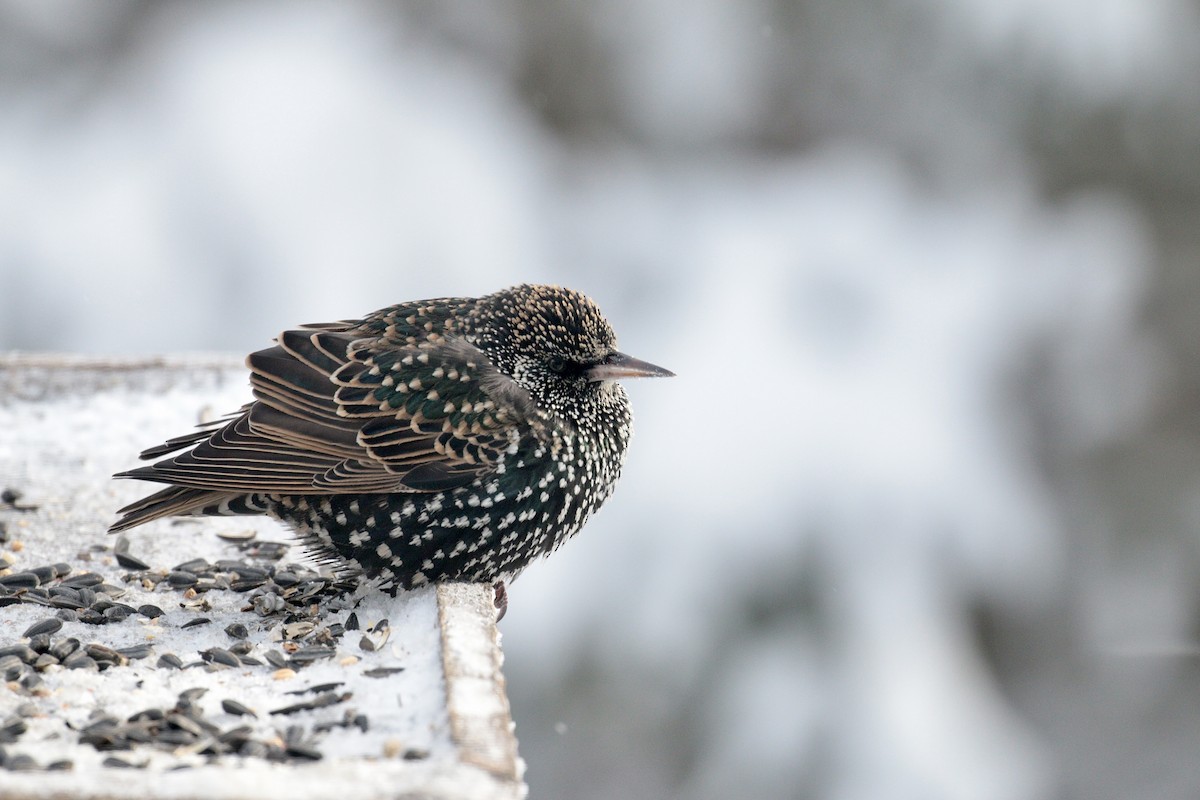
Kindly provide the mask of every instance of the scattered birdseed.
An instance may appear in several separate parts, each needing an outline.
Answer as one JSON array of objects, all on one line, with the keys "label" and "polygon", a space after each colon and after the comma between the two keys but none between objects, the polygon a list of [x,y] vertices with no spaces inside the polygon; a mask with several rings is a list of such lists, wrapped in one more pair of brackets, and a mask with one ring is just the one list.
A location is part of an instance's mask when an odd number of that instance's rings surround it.
[{"label": "scattered birdseed", "polygon": [[25,721],[19,717],[11,717],[0,723],[0,744],[10,744],[16,742],[19,737],[25,733],[27,729],[27,725]]},{"label": "scattered birdseed", "polygon": [[85,588],[97,586],[103,583],[103,577],[95,573],[82,573],[67,577],[62,579],[62,585],[77,588]]},{"label": "scattered birdseed", "polygon": [[[78,593],[73,596],[59,594],[51,596],[50,603],[53,607],[72,612],[82,610],[85,606],[78,600]],[[65,621],[76,621],[78,614],[71,614],[72,619]],[[59,612],[58,619],[64,619],[64,615]]]},{"label": "scattered birdseed", "polygon": [[102,625],[110,621],[104,614],[91,608],[88,608],[78,612],[78,620],[86,624],[93,625]]},{"label": "scattered birdseed", "polygon": [[336,655],[336,649],[332,647],[316,646],[309,646],[300,648],[294,652],[289,660],[290,666],[307,665],[315,661],[327,658],[331,658]]},{"label": "scattered birdseed", "polygon": [[25,663],[30,663],[37,658],[37,653],[25,644],[15,644],[1,647],[0,648],[0,658],[10,655],[15,656]]},{"label": "scattered birdseed", "polygon": [[117,648],[116,652],[126,659],[135,660],[145,658],[151,654],[151,645],[147,644],[140,644],[122,648]]},{"label": "scattered birdseed", "polygon": [[217,647],[213,647],[200,652],[201,657],[207,662],[214,664],[237,668],[241,666],[241,662],[238,657],[228,650]]},{"label": "scattered birdseed", "polygon": [[283,654],[278,651],[273,650],[269,650],[265,652],[264,656],[267,662],[274,667],[279,668],[283,668],[287,666],[288,660]]},{"label": "scattered birdseed", "polygon": [[294,695],[301,695],[311,693],[323,693],[332,691],[343,685],[343,682],[331,682],[289,691],[285,694]]},{"label": "scattered birdseed", "polygon": [[249,556],[275,561],[282,559],[287,553],[290,547],[289,543],[281,542],[248,542],[242,547]]},{"label": "scattered birdseed", "polygon": [[274,594],[260,594],[252,598],[252,606],[256,612],[261,616],[269,616],[283,610],[287,606],[284,600],[281,596]]},{"label": "scattered birdseed", "polygon": [[307,744],[297,743],[288,745],[285,751],[288,756],[299,759],[313,761],[321,760],[324,756],[316,748]]},{"label": "scattered birdseed", "polygon": [[182,661],[178,656],[173,653],[163,653],[156,662],[156,666],[160,668],[181,669],[184,667]]},{"label": "scattered birdseed", "polygon": [[169,573],[167,577],[168,583],[174,588],[182,589],[195,586],[199,579],[196,575],[191,572],[179,570],[176,570]]},{"label": "scattered birdseed", "polygon": [[348,692],[340,694],[328,692],[311,699],[270,711],[270,715],[288,715],[304,711],[314,710],[344,702],[352,697],[352,693]]},{"label": "scattered birdseed", "polygon": [[88,656],[86,652],[79,650],[72,654],[62,661],[62,665],[69,669],[82,669],[99,670],[99,666],[95,660]]},{"label": "scattered birdseed", "polygon": [[40,588],[29,588],[20,592],[20,598],[24,603],[46,606],[51,606],[51,601],[50,596],[47,590]]},{"label": "scattered birdseed", "polygon": [[206,687],[192,687],[181,692],[179,696],[179,702],[184,705],[189,705],[205,695],[208,690]]},{"label": "scattered birdseed", "polygon": [[5,576],[0,576],[0,587],[7,589],[35,588],[40,585],[40,581],[37,575],[32,572],[15,572]]},{"label": "scattered birdseed", "polygon": [[112,665],[124,665],[128,660],[115,650],[105,645],[97,643],[91,643],[84,648],[84,652],[101,666],[101,670]]},{"label": "scattered birdseed", "polygon": [[364,670],[362,674],[367,677],[372,678],[383,678],[404,671],[406,668],[399,666],[391,667],[380,667]]},{"label": "scattered birdseed", "polygon": [[24,495],[20,490],[13,488],[7,488],[0,492],[0,504],[8,506],[11,510],[18,511],[35,511],[40,507],[35,504],[21,504],[17,501]]},{"label": "scattered birdseed", "polygon": [[10,771],[34,771],[38,769],[38,765],[32,757],[25,754],[15,754],[4,760],[3,767]]},{"label": "scattered birdseed", "polygon": [[233,542],[247,542],[255,538],[258,533],[252,529],[244,529],[236,531],[220,531],[215,535],[223,540]]},{"label": "scattered birdseed", "polygon": [[125,568],[140,571],[145,571],[150,569],[149,565],[137,558],[125,552],[117,551],[115,555],[118,564]]},{"label": "scattered birdseed", "polygon": [[52,580],[56,577],[53,565],[46,565],[30,569],[29,571],[36,575],[41,583],[46,583]]},{"label": "scattered birdseed", "polygon": [[[119,538],[112,550],[102,547],[86,548],[78,557],[107,565],[109,572],[74,572],[67,562],[34,567],[1,577],[0,602],[45,605],[51,615],[29,625],[22,635],[25,642],[0,646],[0,676],[17,696],[47,696],[51,690],[38,673],[63,669],[101,671],[126,667],[131,660],[149,658],[154,650],[149,642],[116,649],[103,642],[64,636],[56,638],[65,622],[78,621],[92,625],[129,624],[127,617],[140,614],[144,622],[164,617],[164,607],[181,616],[179,628],[191,628],[212,622],[204,613],[213,609],[204,592],[246,592],[244,611],[272,619],[272,630],[283,636],[277,647],[257,649],[249,640],[249,625],[233,621],[223,629],[233,642],[228,649],[215,646],[198,652],[201,659],[187,664],[175,653],[162,653],[154,663],[160,669],[265,667],[252,653],[264,657],[274,680],[289,680],[311,663],[338,657],[338,646],[347,630],[361,630],[359,617],[347,609],[353,601],[344,598],[351,584],[332,580],[304,564],[284,563],[288,544],[252,541],[250,535],[238,544],[239,557],[211,562],[201,558],[185,561],[171,570],[153,569],[128,551],[128,541]],[[291,725],[283,736],[263,739],[246,725],[227,729],[206,715],[198,700],[204,689],[181,693],[172,708],[148,708],[124,720],[98,713],[82,727],[67,726],[84,743],[106,753],[149,746],[191,755],[266,759],[280,762],[321,760],[322,753],[311,737],[339,728],[369,730],[368,718],[351,708],[310,725]],[[343,682],[328,682],[289,692],[303,698],[270,712],[277,719],[347,703],[353,694],[339,690]],[[0,742],[15,742],[25,731],[27,713],[39,716],[37,706],[26,702],[7,718],[0,717]],[[176,599],[156,604],[122,604],[119,599],[130,590],[166,592]],[[219,703],[222,711],[235,717],[258,718],[254,710],[229,697]],[[144,768],[148,763],[137,758],[110,756],[105,765],[114,768]],[[369,627],[373,642],[389,634],[387,619]],[[73,769],[72,761],[62,760],[40,767],[29,759],[30,769]],[[382,667],[367,675],[381,678],[404,669]],[[328,622],[330,611],[346,613],[345,621]],[[357,656],[338,660],[344,665],[357,663]]]},{"label": "scattered birdseed", "polygon": [[257,714],[252,710],[243,704],[233,699],[224,699],[221,704],[224,711],[237,716],[249,716],[257,718]]},{"label": "scattered birdseed", "polygon": [[316,723],[312,726],[313,734],[326,733],[336,728],[348,729],[352,727],[357,728],[364,733],[369,732],[369,721],[366,715],[357,713],[352,709],[345,712],[341,720],[323,720]]},{"label": "scattered birdseed", "polygon": [[49,652],[61,661],[80,648],[81,644],[80,640],[68,637],[57,641],[51,644]]}]

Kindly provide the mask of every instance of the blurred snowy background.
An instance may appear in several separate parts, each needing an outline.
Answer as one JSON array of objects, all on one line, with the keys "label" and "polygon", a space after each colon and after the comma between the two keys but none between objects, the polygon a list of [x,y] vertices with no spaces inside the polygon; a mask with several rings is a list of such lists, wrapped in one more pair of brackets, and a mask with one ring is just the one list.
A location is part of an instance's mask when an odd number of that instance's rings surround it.
[{"label": "blurred snowy background", "polygon": [[0,349],[122,354],[257,349],[288,324],[351,317],[400,300],[490,291],[522,280],[563,283],[594,295],[632,353],[676,370],[679,378],[630,386],[640,426],[622,487],[586,533],[514,585],[504,629],[509,686],[533,797],[930,799],[1193,798],[1200,795],[1200,364],[1200,4],[1186,0],[700,0],[280,3],[0,1]]}]

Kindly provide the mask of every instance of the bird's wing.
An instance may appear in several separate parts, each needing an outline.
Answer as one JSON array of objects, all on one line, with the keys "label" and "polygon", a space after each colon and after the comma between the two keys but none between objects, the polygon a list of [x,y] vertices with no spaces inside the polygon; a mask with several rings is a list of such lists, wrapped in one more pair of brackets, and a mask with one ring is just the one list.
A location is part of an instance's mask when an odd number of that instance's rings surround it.
[{"label": "bird's wing", "polygon": [[543,417],[526,391],[494,366],[484,353],[465,340],[436,337],[399,346],[381,337],[363,338],[351,327],[331,325],[285,331],[275,347],[254,353],[247,359],[256,400],[215,432],[201,431],[146,451],[151,458],[194,443],[194,449],[120,476],[219,491],[306,494],[321,494],[443,490],[466,484],[495,465],[502,453],[526,436],[543,437]]}]

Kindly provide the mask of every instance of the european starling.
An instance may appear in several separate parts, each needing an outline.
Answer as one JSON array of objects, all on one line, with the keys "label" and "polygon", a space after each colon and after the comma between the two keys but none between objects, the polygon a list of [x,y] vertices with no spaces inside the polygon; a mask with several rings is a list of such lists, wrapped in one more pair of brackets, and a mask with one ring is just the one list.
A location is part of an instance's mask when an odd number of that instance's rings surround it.
[{"label": "european starling", "polygon": [[402,589],[442,581],[493,582],[498,593],[536,557],[551,552],[576,533],[611,494],[620,473],[632,431],[629,401],[617,378],[667,376],[673,373],[617,352],[615,334],[595,304],[583,294],[554,286],[522,285],[480,298],[442,298],[395,305],[354,321],[302,326],[282,333],[274,346],[248,356],[254,400],[228,417],[141,453],[143,460],[185,452],[116,476],[170,484],[166,488],[124,508],[110,531],[120,531],[166,516],[266,514],[292,527],[314,554],[341,571]]}]

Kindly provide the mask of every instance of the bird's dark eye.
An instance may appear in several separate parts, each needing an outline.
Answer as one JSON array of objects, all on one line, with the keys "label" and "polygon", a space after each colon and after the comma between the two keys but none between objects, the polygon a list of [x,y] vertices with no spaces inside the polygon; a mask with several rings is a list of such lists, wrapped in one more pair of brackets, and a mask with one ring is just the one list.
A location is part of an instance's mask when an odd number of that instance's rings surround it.
[{"label": "bird's dark eye", "polygon": [[560,356],[552,356],[545,362],[549,370],[557,374],[562,374],[566,371],[568,364],[568,360]]}]

